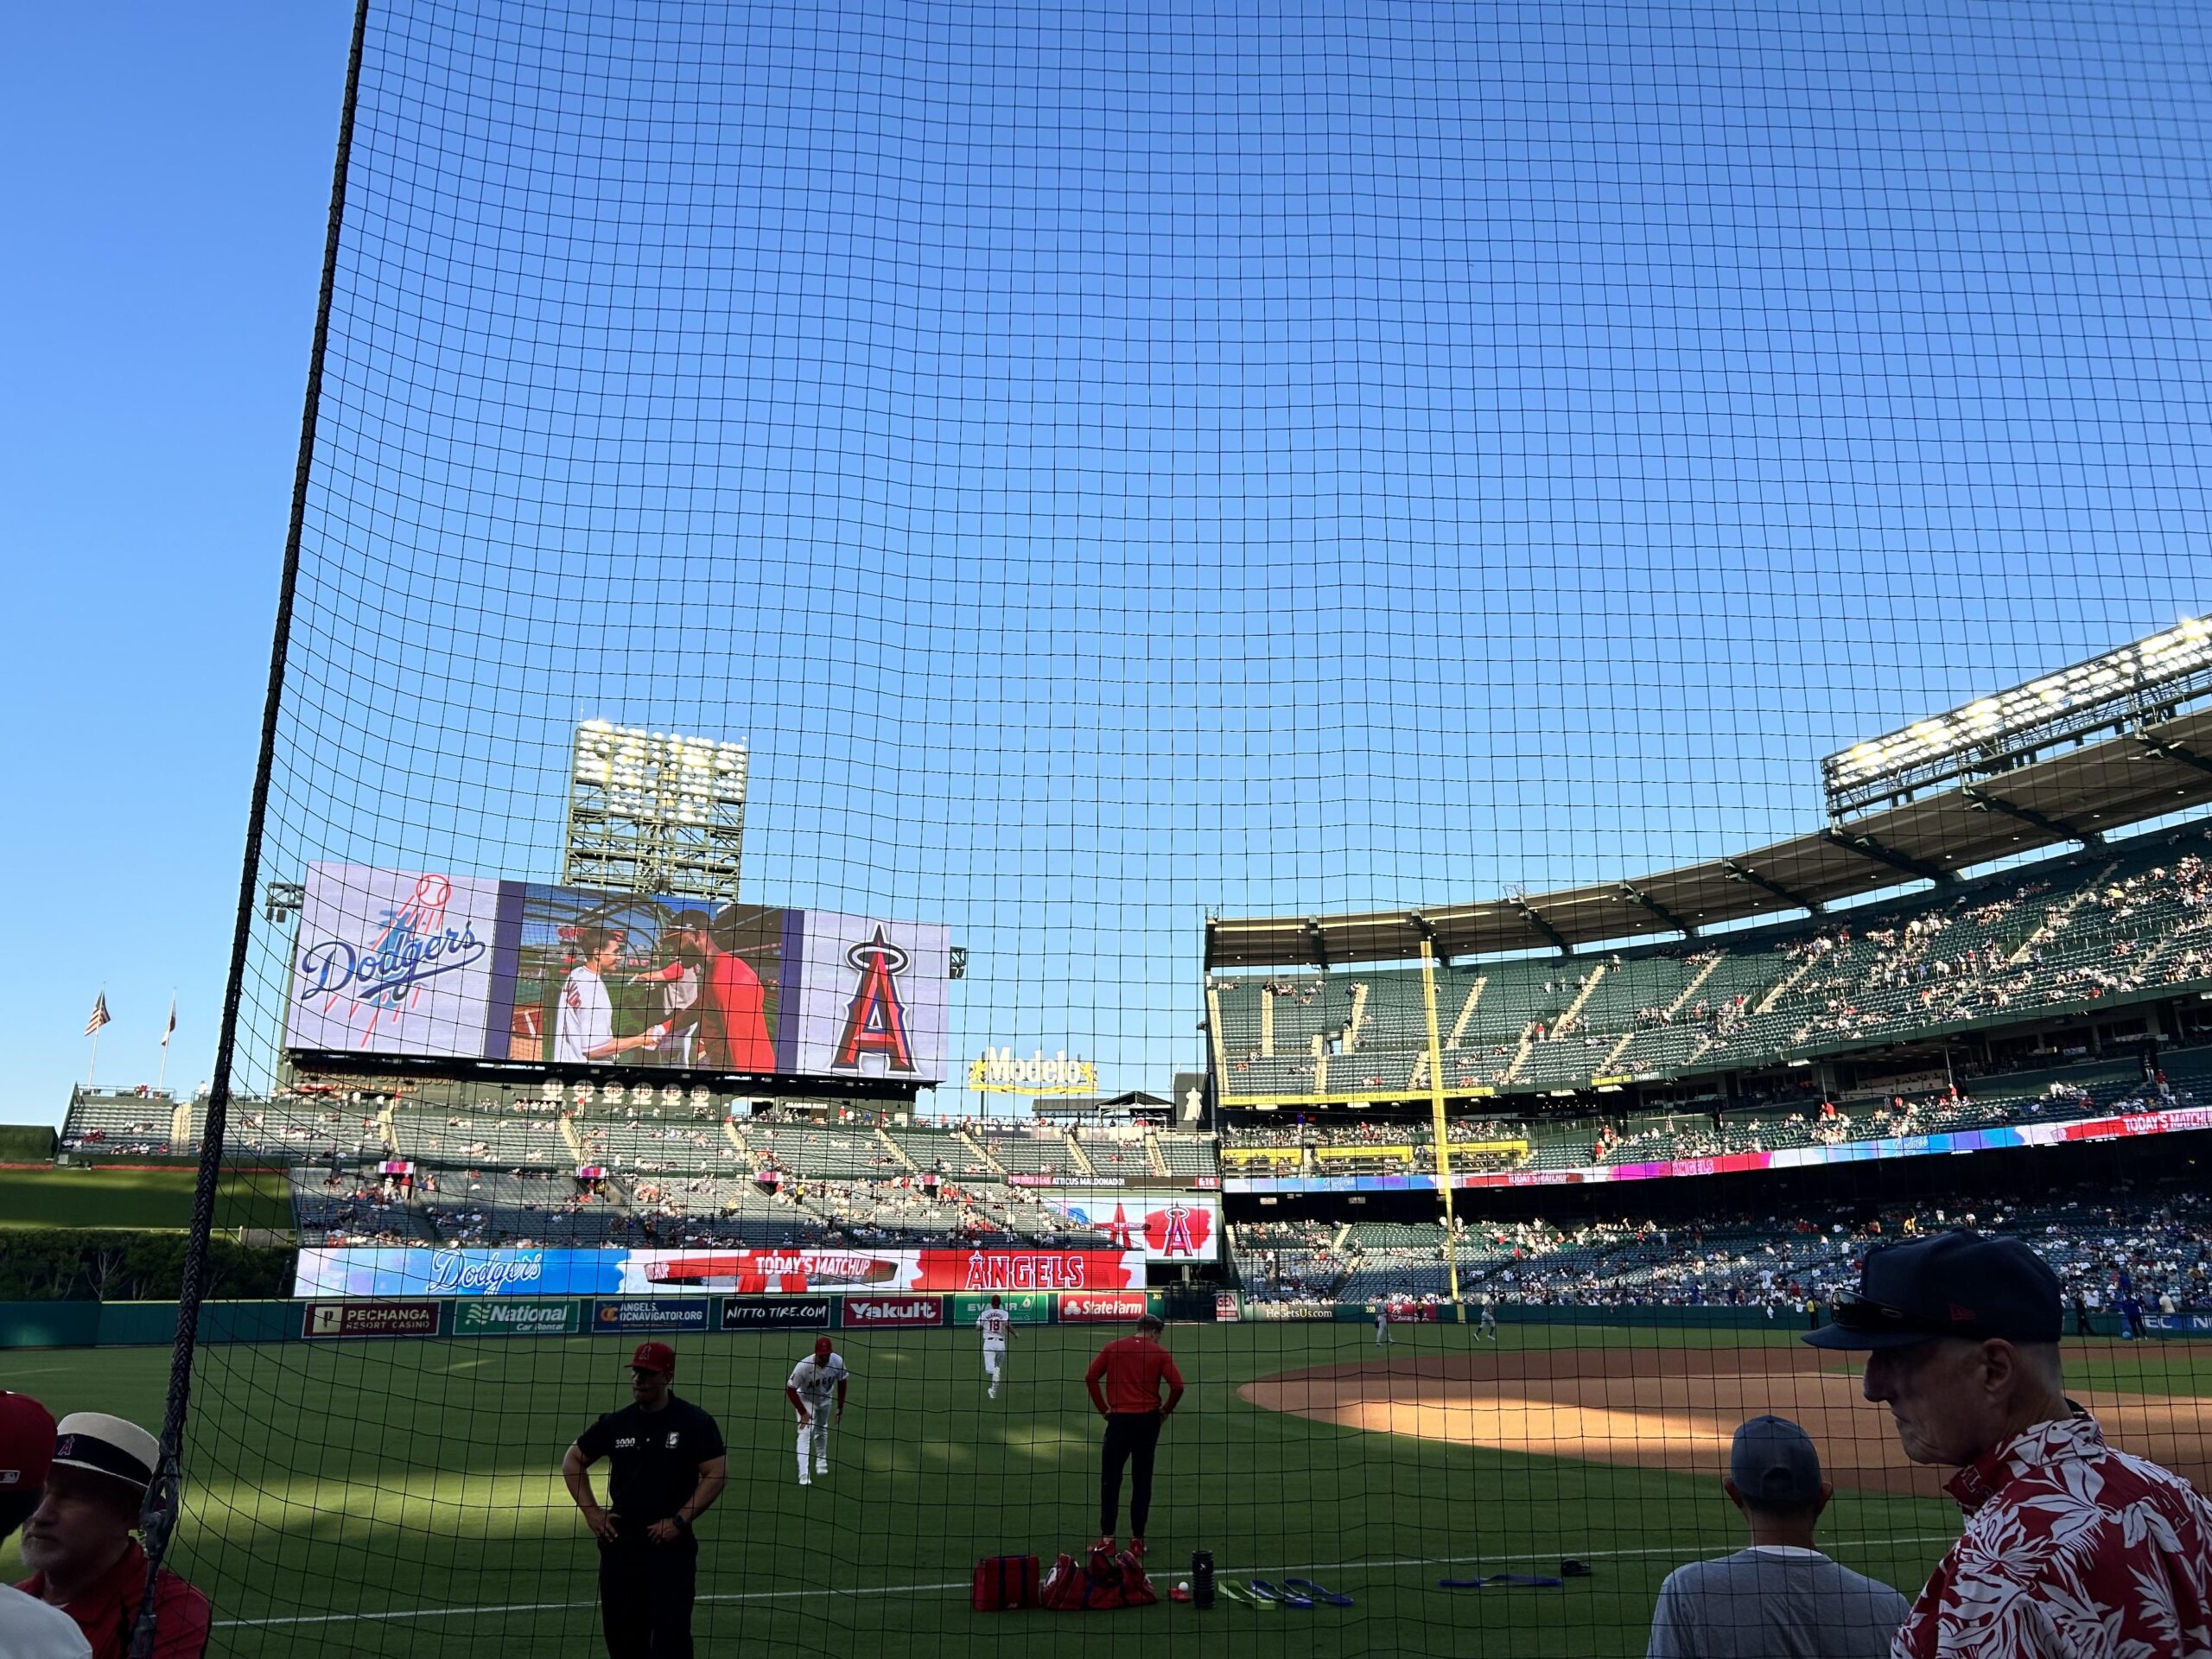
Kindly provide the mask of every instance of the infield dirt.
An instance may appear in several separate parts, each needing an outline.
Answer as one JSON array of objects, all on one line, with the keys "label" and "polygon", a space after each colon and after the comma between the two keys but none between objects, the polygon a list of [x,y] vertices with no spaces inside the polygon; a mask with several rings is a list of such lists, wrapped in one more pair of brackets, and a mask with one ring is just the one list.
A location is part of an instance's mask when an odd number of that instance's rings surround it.
[{"label": "infield dirt", "polygon": [[[1721,1474],[1734,1428],[1747,1417],[1770,1412],[1799,1422],[1815,1438],[1828,1477],[1843,1487],[1941,1497],[1941,1471],[1912,1465],[1903,1455],[1887,1409],[1862,1397],[1859,1368],[1805,1347],[1699,1350],[1571,1348],[1403,1356],[1291,1371],[1243,1384],[1239,1395],[1257,1407],[1346,1427],[1524,1453]],[[2097,1415],[2112,1445],[2157,1461],[2212,1491],[2212,1403],[2193,1396],[2072,1390],[2074,1398]]]}]

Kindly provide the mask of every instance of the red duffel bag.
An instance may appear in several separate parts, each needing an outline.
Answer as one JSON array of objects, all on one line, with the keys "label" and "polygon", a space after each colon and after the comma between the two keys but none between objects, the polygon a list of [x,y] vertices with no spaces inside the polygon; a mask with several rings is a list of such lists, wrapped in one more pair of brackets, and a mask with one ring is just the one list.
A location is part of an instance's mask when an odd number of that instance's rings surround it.
[{"label": "red duffel bag", "polygon": [[975,1567],[971,1593],[971,1606],[978,1611],[996,1611],[1034,1607],[1039,1605],[1039,1559],[1034,1555],[1006,1555],[982,1559]]}]

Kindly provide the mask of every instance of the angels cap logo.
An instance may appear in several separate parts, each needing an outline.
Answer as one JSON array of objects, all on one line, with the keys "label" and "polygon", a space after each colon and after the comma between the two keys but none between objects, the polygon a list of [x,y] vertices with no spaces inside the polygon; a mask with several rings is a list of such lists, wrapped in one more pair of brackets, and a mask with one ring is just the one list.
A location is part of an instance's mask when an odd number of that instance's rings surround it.
[{"label": "angels cap logo", "polygon": [[832,1064],[838,1069],[857,1069],[868,1054],[882,1054],[887,1070],[907,1072],[916,1071],[897,980],[911,962],[909,952],[888,941],[881,926],[877,927],[871,940],[854,945],[846,952],[846,962],[860,974]]},{"label": "angels cap logo", "polygon": [[1211,1216],[1203,1209],[1194,1210],[1179,1201],[1172,1202],[1164,1211],[1154,1211],[1147,1218],[1144,1230],[1148,1244],[1156,1255],[1168,1257],[1199,1255],[1211,1230]]}]

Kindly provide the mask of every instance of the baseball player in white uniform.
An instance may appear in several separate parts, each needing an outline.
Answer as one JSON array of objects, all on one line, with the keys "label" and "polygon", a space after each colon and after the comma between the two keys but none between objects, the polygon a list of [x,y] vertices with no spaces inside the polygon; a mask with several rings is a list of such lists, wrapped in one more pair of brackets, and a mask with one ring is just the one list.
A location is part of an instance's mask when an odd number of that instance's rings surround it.
[{"label": "baseball player in white uniform", "polygon": [[978,1313],[976,1324],[982,1334],[984,1371],[988,1381],[988,1398],[997,1398],[1013,1321],[1009,1313],[1003,1308],[1001,1297],[994,1294],[988,1306]]},{"label": "baseball player in white uniform", "polygon": [[813,1475],[826,1475],[829,1471],[829,1446],[832,1422],[841,1421],[850,1374],[842,1357],[836,1352],[830,1337],[817,1338],[812,1355],[802,1360],[793,1368],[785,1391],[798,1416],[797,1444],[798,1484],[810,1486],[810,1453],[811,1450]]},{"label": "baseball player in white uniform", "polygon": [[1376,1308],[1376,1325],[1375,1346],[1395,1345],[1395,1338],[1389,1331],[1389,1306],[1386,1300],[1377,1303]]},{"label": "baseball player in white uniform", "polygon": [[1493,1342],[1498,1341],[1498,1324],[1494,1309],[1493,1300],[1486,1292],[1481,1298],[1478,1338],[1486,1338]]}]

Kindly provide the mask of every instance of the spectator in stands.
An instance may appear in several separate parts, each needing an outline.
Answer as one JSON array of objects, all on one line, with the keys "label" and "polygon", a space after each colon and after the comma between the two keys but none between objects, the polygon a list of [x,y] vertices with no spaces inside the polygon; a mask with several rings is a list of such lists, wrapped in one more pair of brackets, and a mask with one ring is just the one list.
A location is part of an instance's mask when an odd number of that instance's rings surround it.
[{"label": "spectator in stands", "polygon": [[[161,1458],[158,1440],[137,1424],[103,1414],[80,1413],[63,1418],[41,1500],[24,1526],[21,1554],[34,1574],[16,1587],[66,1613],[79,1625],[96,1659],[125,1659],[147,1577],[146,1554],[133,1535]],[[155,1592],[156,1632],[152,1659],[199,1659],[208,1643],[211,1610],[206,1595],[164,1567],[156,1576]]]},{"label": "spectator in stands", "polygon": [[1833,1494],[1809,1435],[1794,1421],[1767,1414],[1744,1423],[1735,1433],[1723,1489],[1748,1523],[1751,1544],[1731,1556],[1677,1568],[1662,1586],[1649,1634],[1649,1659],[1764,1659],[1784,1653],[1820,1659],[1885,1659],[1908,1604],[1892,1587],[1843,1567],[1818,1550],[1814,1542],[1815,1527]]},{"label": "spectator in stands", "polygon": [[[55,1421],[38,1402],[24,1395],[0,1391],[0,1543],[3,1543],[40,1503],[56,1444]],[[89,1659],[90,1649],[78,1624],[65,1612],[16,1588],[0,1587],[0,1652],[13,1659]]]},{"label": "spectator in stands", "polygon": [[2212,1504],[2164,1468],[2107,1447],[2097,1421],[2066,1398],[2058,1344],[2063,1321],[2060,1281],[2025,1243],[1961,1230],[1872,1250],[1862,1263],[1858,1297],[1837,1305],[1830,1328],[1801,1338],[1817,1346],[1866,1352],[1865,1395],[1890,1408],[1904,1452],[1914,1461],[1956,1468],[1946,1488],[1967,1513],[1966,1527],[1912,1606],[1892,1648],[1897,1659],[2012,1659],[2012,1656],[2066,1656],[2068,1659],[2183,1659],[2212,1650]]}]

